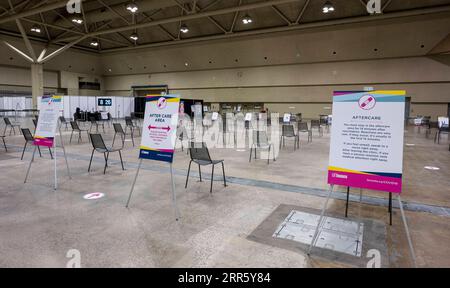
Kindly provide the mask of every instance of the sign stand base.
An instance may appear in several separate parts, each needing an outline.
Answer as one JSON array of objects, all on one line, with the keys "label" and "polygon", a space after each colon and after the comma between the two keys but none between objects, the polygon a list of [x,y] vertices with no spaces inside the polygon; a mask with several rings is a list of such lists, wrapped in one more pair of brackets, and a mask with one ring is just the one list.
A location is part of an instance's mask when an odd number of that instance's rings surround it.
[{"label": "sign stand base", "polygon": [[[58,185],[57,178],[57,159],[56,142],[56,138],[55,136],[53,148],[54,172],[54,190],[57,190],[57,183]],[[59,130],[60,134],[60,140],[66,164],[67,172],[70,180],[71,179],[72,179],[70,170],[64,145],[64,143],[62,137],[61,130]],[[39,148],[36,144],[33,151],[32,157],[29,164],[24,182],[24,183],[28,183],[27,182],[31,168],[31,166],[34,161],[36,150]]]},{"label": "sign stand base", "polygon": [[[170,168],[172,193],[172,199],[175,212],[176,220],[177,221],[179,220],[180,216],[179,217],[179,212],[177,204],[176,193],[174,178],[173,167],[172,163],[170,163]],[[140,159],[135,177],[131,188],[129,196],[127,201],[126,208],[129,208],[129,205],[131,201],[132,195],[133,194],[136,182],[141,168],[143,159]]]},{"label": "sign stand base", "polygon": [[[307,256],[311,256],[311,252],[314,245],[315,246],[317,241],[319,232],[322,230],[323,222],[326,210],[334,188],[334,185],[330,185],[329,193],[324,204],[313,238],[307,252]],[[398,195],[398,200],[404,226],[406,233],[407,238],[414,269],[417,268],[416,258],[411,238],[404,211],[403,206],[400,195]],[[392,224],[392,193],[390,193],[390,219]],[[349,187],[347,191],[349,194]],[[347,209],[346,212],[347,214]]]}]

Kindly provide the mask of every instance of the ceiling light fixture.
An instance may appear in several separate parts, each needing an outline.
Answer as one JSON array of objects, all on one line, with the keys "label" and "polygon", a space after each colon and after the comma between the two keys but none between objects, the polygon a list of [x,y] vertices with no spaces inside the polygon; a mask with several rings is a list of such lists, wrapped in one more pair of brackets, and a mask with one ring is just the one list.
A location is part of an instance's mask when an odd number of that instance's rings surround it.
[{"label": "ceiling light fixture", "polygon": [[91,46],[98,47],[99,46],[99,42],[96,40],[92,40],[90,44]]},{"label": "ceiling light fixture", "polygon": [[134,33],[130,35],[130,39],[135,40],[133,41],[137,41],[139,38],[137,34],[135,33]]},{"label": "ceiling light fixture", "polygon": [[39,26],[35,25],[34,24],[30,30],[32,31],[30,32],[41,33],[41,28]]},{"label": "ceiling light fixture", "polygon": [[180,28],[180,30],[181,32],[186,34],[187,33],[189,32],[189,29],[187,25],[183,24]]},{"label": "ceiling light fixture", "polygon": [[139,10],[138,6],[133,2],[134,3],[130,3],[126,6],[126,10],[130,11],[129,12],[134,14],[135,13]]},{"label": "ceiling light fixture", "polygon": [[83,19],[77,16],[74,16],[71,21],[76,24],[81,25],[83,23]]},{"label": "ceiling light fixture", "polygon": [[326,13],[334,12],[335,10],[335,9],[333,5],[330,1],[329,1],[325,2],[325,3],[323,7],[323,13],[328,14]]},{"label": "ceiling light fixture", "polygon": [[247,13],[242,20],[243,24],[245,24],[245,25],[253,23],[253,20]]}]

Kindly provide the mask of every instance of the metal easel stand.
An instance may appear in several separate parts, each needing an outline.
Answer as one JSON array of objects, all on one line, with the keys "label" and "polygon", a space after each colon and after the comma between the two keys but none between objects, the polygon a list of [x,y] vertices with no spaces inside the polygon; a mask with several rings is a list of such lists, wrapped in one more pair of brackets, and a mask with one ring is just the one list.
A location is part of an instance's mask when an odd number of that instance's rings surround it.
[{"label": "metal easel stand", "polygon": [[[334,185],[330,185],[329,193],[327,197],[324,205],[322,209],[321,215],[312,240],[308,250],[307,255],[310,256],[312,248],[316,245],[317,240],[319,232],[322,228],[325,214],[328,203],[333,191]],[[398,200],[404,226],[406,233],[407,238],[414,269],[417,268],[416,258],[411,238],[404,211],[403,206],[400,195],[398,195]],[[390,210],[392,218],[392,206],[391,206]],[[390,205],[392,205],[392,201],[391,199]],[[349,187],[347,191],[349,193]],[[360,194],[361,199],[362,194]],[[390,197],[392,197],[392,193],[391,195]]]},{"label": "metal easel stand", "polygon": [[[56,142],[56,136],[55,139],[53,147],[54,168],[54,190],[57,190],[58,185],[57,178],[57,163]],[[72,179],[70,170],[64,145],[61,132],[59,129],[60,135],[61,146],[62,148],[66,164],[67,172],[70,180],[71,179]],[[36,151],[38,146],[35,145],[33,152],[32,157],[29,164],[24,182],[25,183],[27,183],[28,178],[31,168],[31,166],[34,161]]]},{"label": "metal easel stand", "polygon": [[[176,191],[173,172],[173,167],[172,163],[170,163],[170,167],[172,190],[172,199],[175,212],[176,220],[177,221],[178,221],[180,217],[178,208],[177,203],[176,195]],[[131,189],[126,206],[126,208],[129,208],[129,206],[138,176],[142,165],[143,159],[140,159],[138,166],[138,167],[133,183]]]}]

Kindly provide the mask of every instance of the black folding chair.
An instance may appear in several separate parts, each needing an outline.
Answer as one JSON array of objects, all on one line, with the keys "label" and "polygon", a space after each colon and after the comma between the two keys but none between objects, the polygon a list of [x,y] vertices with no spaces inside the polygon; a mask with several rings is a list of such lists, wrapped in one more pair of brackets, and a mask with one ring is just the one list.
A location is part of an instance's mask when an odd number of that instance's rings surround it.
[{"label": "black folding chair", "polygon": [[60,127],[59,127],[60,129],[62,125],[65,125],[65,129],[67,132],[68,128],[68,124],[69,124],[66,120],[64,116],[60,116],[59,118],[60,122]]},{"label": "black folding chair", "polygon": [[[28,144],[33,144],[34,140],[34,138],[31,132],[28,128],[22,128],[21,130],[25,140],[25,144],[23,150],[21,158],[23,161],[24,153]],[[37,146],[40,157],[42,157],[40,146]],[[52,153],[50,147],[48,147],[51,158],[52,160],[53,158]]]},{"label": "black folding chair", "polygon": [[192,162],[198,164],[199,170],[200,182],[202,182],[201,166],[205,166],[212,165],[211,183],[210,192],[211,194],[212,192],[214,177],[214,169],[216,164],[222,164],[223,176],[224,186],[227,187],[224,166],[224,160],[212,160],[209,153],[208,149],[205,143],[195,143],[191,142],[189,150],[191,159],[189,165],[186,182],[185,188],[187,188],[190,172]]},{"label": "black folding chair", "polygon": [[123,170],[125,170],[123,163],[121,152],[122,148],[118,148],[108,147],[105,144],[101,135],[99,134],[89,134],[93,148],[93,150],[91,156],[88,171],[90,173],[91,165],[94,153],[96,151],[104,154],[105,162],[104,170],[104,174],[106,174],[106,169],[108,166],[109,153],[117,152],[119,153],[122,169]]},{"label": "black folding chair", "polygon": [[20,133],[20,124],[14,123],[12,123],[8,117],[6,117],[4,118],[5,126],[4,133],[2,134],[6,135],[6,131],[9,126],[10,128],[10,132],[9,134],[10,136],[13,131],[15,136],[16,135],[15,128],[17,127],[19,130]]},{"label": "black folding chair", "polygon": [[128,128],[129,128],[131,132],[131,137],[134,138],[134,130],[136,129],[138,130],[140,137],[141,135],[141,133],[137,126],[135,126],[133,122],[131,117],[125,117],[126,126],[125,130],[125,134]]},{"label": "black folding chair", "polygon": [[299,150],[300,146],[299,135],[295,133],[294,126],[292,125],[283,125],[282,128],[282,134],[280,140],[280,147],[281,149],[281,145],[285,146],[285,138],[294,138],[294,151],[298,148]]},{"label": "black folding chair", "polygon": [[257,149],[266,150],[268,150],[268,155],[267,164],[270,164],[270,153],[272,150],[273,156],[273,161],[276,161],[275,155],[275,151],[272,143],[269,142],[268,137],[265,131],[253,131],[253,142],[250,148],[250,155],[249,162],[251,162],[252,158],[253,150],[254,148],[254,158],[257,159]]},{"label": "black folding chair", "polygon": [[[430,121],[427,126],[427,128],[425,134],[426,138],[427,138],[432,134],[432,130],[438,130],[439,128],[439,124],[436,120],[436,122],[432,121]],[[436,141],[436,133],[435,135],[435,143]]]},{"label": "black folding chair", "polygon": [[307,122],[298,122],[298,133],[308,133],[308,142],[312,142],[312,131],[313,130],[309,129],[308,124]]},{"label": "black folding chair", "polygon": [[[115,133],[113,139],[112,147],[113,146],[114,148],[115,138],[116,140],[116,136],[118,133],[121,137],[122,141],[122,147],[124,147],[124,146],[126,135],[123,129],[121,124],[119,123],[113,123],[113,125]],[[135,145],[134,140],[131,136],[131,138],[133,144],[133,148]]]},{"label": "black folding chair", "polygon": [[8,151],[7,148],[5,140],[6,136],[4,135],[0,135],[0,139],[1,137],[4,145],[4,146],[6,153]]},{"label": "black folding chair", "polygon": [[449,125],[443,125],[439,127],[438,128],[438,129],[435,136],[435,143],[437,142],[439,145],[440,143],[441,134],[449,134],[450,132],[450,130]]},{"label": "black folding chair", "polygon": [[82,132],[86,132],[88,136],[88,139],[90,139],[89,136],[89,131],[86,129],[81,129],[76,121],[72,121],[70,122],[72,129],[72,131],[70,139],[70,143],[71,143],[74,132],[78,132],[79,136],[78,139],[78,143],[82,142],[82,138],[81,136]]},{"label": "black folding chair", "polygon": [[97,134],[99,129],[99,126],[103,126],[102,127],[104,133],[105,131],[104,123],[99,123],[94,117],[90,117],[90,120],[89,118],[91,125],[89,131],[90,134],[91,132],[93,127],[95,126],[96,130]]},{"label": "black folding chair", "polygon": [[314,130],[312,129],[317,128],[319,132],[319,135],[322,136],[323,136],[323,131],[322,127],[321,122],[320,120],[311,120],[311,130]]}]

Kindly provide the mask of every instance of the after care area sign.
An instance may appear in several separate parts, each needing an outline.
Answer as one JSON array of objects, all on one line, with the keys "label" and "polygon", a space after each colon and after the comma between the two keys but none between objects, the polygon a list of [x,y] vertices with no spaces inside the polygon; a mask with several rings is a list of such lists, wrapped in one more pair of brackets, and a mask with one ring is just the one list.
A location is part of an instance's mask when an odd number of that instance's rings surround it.
[{"label": "after care area sign", "polygon": [[405,91],[355,91],[351,92],[335,92],[333,99],[333,119],[328,176],[328,184],[337,185],[396,193],[400,194],[402,190],[403,156],[405,111]]},{"label": "after care area sign", "polygon": [[176,140],[176,135],[179,113],[180,97],[172,95],[168,95],[166,96],[147,96],[144,121],[142,135],[142,140],[140,150],[140,158],[172,163]]}]

